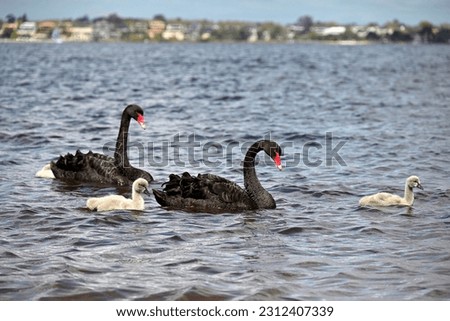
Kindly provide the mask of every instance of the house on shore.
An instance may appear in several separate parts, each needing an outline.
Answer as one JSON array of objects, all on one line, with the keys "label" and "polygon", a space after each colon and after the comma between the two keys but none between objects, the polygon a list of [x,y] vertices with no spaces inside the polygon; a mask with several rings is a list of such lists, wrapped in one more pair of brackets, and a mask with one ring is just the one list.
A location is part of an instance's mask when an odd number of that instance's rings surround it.
[{"label": "house on shore", "polygon": [[148,24],[148,38],[152,40],[159,39],[166,28],[166,23],[162,20],[150,20]]},{"label": "house on shore", "polygon": [[21,23],[18,29],[17,30],[17,40],[22,41],[29,41],[33,39],[37,31],[37,26],[36,22],[28,21]]},{"label": "house on shore", "polygon": [[88,42],[93,41],[94,37],[94,30],[92,26],[72,26],[69,31],[70,31],[70,35],[67,40],[67,41],[78,42]]},{"label": "house on shore", "polygon": [[17,32],[18,27],[18,23],[14,22],[10,23],[6,22],[4,22],[0,30],[0,38],[11,38],[12,35]]},{"label": "house on shore", "polygon": [[179,41],[183,41],[185,38],[185,33],[186,29],[184,25],[179,23],[168,23],[165,30],[162,34],[162,39],[170,41],[171,40]]}]

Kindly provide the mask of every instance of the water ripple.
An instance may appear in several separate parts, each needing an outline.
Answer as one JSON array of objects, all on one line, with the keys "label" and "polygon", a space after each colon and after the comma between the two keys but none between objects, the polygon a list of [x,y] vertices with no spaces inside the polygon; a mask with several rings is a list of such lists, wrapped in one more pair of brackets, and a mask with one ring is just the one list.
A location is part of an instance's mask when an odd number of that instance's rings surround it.
[{"label": "water ripple", "polygon": [[[1,72],[9,78],[2,81],[0,124],[0,199],[2,203],[0,250],[0,300],[426,300],[450,300],[449,203],[448,170],[448,116],[450,57],[448,46],[368,46],[209,44],[91,44],[5,44],[0,46]],[[217,173],[243,186],[241,145],[269,136],[284,146],[285,171],[275,171],[270,160],[260,156],[256,169],[261,182],[277,200],[277,209],[235,214],[215,215],[162,210],[152,197],[147,197],[145,212],[121,211],[94,214],[84,207],[88,196],[120,193],[129,196],[129,191],[97,185],[73,184],[35,178],[34,173],[50,161],[75,149],[102,151],[104,144],[114,144],[122,108],[131,102],[143,106],[148,127],[145,132],[134,124],[130,125],[130,162],[151,172],[157,180],[152,187],[158,188],[170,173],[184,171]],[[417,192],[413,208],[370,209],[357,207],[360,196],[381,191],[403,194],[404,179],[411,174],[419,175],[426,190]],[[170,149],[166,155],[161,141],[170,142],[178,132],[183,137],[194,133],[201,147],[193,150],[194,163],[181,164]],[[208,158],[201,149],[208,142],[218,150]],[[214,168],[205,164],[212,156],[223,163]],[[185,143],[175,141],[172,147],[188,153]],[[344,165],[329,157],[341,155]],[[166,161],[155,165],[153,160]]]}]

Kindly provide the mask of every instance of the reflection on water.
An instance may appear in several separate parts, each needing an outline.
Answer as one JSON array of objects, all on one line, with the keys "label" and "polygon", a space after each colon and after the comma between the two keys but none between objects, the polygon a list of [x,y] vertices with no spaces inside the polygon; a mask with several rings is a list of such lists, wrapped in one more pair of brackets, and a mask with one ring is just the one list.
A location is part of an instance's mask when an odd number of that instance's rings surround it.
[{"label": "reflection on water", "polygon": [[[181,300],[320,300],[364,299],[419,300],[450,299],[450,235],[448,145],[450,50],[449,46],[377,46],[201,44],[3,44],[0,48],[1,63],[0,132],[0,199],[2,204],[1,235],[0,300],[114,300],[118,299]],[[34,178],[34,173],[52,159],[77,149],[101,152],[116,139],[122,108],[132,102],[144,107],[148,127],[145,132],[133,123],[130,128],[130,162],[145,168],[157,179],[151,186],[157,189],[170,173],[214,172],[242,184],[242,146],[268,135],[284,147],[286,169],[280,172],[261,156],[257,169],[260,181],[276,199],[278,209],[217,215],[165,210],[147,196],[145,212],[91,213],[84,208],[87,197],[130,192],[126,190],[60,182]],[[359,209],[359,197],[381,191],[402,194],[405,178],[418,174],[426,190],[416,192],[414,208]],[[185,145],[162,154],[164,145],[179,134],[182,139],[194,134],[199,144],[189,152]],[[344,163],[326,157],[342,141],[339,153]],[[326,133],[333,133],[332,150],[326,148]],[[220,166],[212,166],[207,161],[218,161]],[[203,146],[213,146],[206,155]]]}]

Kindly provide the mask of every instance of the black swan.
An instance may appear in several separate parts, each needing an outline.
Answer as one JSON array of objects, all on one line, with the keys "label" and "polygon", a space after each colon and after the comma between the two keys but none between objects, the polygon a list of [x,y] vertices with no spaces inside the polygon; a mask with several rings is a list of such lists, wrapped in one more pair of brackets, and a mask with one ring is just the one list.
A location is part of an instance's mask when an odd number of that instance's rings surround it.
[{"label": "black swan", "polygon": [[144,116],[144,112],[140,106],[134,104],[126,106],[122,114],[121,122],[115,148],[114,158],[101,154],[90,152],[84,154],[78,149],[74,155],[69,153],[64,156],[60,156],[58,160],[47,165],[40,171],[36,175],[40,177],[51,177],[68,181],[75,181],[96,183],[120,186],[131,186],[134,181],[139,178],[143,178],[149,182],[153,181],[152,176],[147,172],[132,166],[129,161],[127,153],[128,133],[131,118],[135,119],[142,128],[145,129]]},{"label": "black swan", "polygon": [[276,204],[271,194],[263,188],[256,175],[255,166],[255,158],[258,152],[262,150],[272,158],[277,168],[281,170],[282,168],[280,156],[282,155],[281,147],[275,142],[267,140],[260,140],[251,145],[246,154],[243,165],[244,180],[245,190],[235,183],[219,176],[210,174],[199,174],[196,178],[185,172],[181,177],[172,173],[169,177],[169,181],[161,185],[165,188],[161,191],[153,189],[156,200],[160,205],[169,208],[213,213],[230,212],[236,212],[245,210],[266,209],[272,209],[276,208]]}]

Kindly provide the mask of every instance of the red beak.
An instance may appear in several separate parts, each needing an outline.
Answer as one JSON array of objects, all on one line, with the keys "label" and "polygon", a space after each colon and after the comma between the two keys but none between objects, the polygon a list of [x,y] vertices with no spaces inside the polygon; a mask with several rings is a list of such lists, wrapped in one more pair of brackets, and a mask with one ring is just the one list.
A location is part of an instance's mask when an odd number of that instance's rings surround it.
[{"label": "red beak", "polygon": [[146,128],[145,123],[144,116],[142,114],[138,114],[138,116],[137,121],[140,126],[144,129]]},{"label": "red beak", "polygon": [[280,156],[277,152],[275,156],[273,159],[277,168],[280,170],[282,170],[283,169],[281,161]]}]

